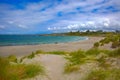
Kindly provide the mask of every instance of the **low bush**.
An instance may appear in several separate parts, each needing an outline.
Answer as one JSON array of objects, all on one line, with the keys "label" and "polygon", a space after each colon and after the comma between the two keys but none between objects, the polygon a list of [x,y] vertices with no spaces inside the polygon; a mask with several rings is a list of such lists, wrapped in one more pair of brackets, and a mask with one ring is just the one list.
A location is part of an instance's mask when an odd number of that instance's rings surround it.
[{"label": "low bush", "polygon": [[94,46],[95,48],[99,47],[99,42],[95,42],[97,43],[94,43]]}]

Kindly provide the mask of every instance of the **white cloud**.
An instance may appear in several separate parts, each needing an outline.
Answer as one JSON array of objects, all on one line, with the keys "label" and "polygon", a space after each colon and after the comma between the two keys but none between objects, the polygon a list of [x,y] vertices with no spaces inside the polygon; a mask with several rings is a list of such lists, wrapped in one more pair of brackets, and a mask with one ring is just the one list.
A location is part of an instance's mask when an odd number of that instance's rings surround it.
[{"label": "white cloud", "polygon": [[[11,7],[9,8],[13,7],[12,8],[15,6],[6,5],[2,6],[1,13],[4,14],[2,18],[0,19],[2,21],[0,24],[4,24],[3,23],[7,26],[11,26],[12,27],[13,25],[19,28],[26,29],[31,29],[36,28],[36,25],[38,25],[46,22],[46,29],[51,30],[58,30],[71,29],[88,28],[96,28],[94,29],[101,28],[110,28],[114,29],[116,28],[120,29],[120,25],[119,20],[120,22],[119,16],[120,18],[120,12],[116,12],[102,13],[103,12],[107,12],[108,10],[104,9],[109,6],[113,6],[119,10],[120,10],[120,4],[119,6],[120,1],[118,0],[107,0],[106,2],[102,3],[102,2],[106,0],[87,0],[83,1],[79,0],[63,0],[63,2],[59,4],[58,4],[54,2],[55,4],[54,3],[51,7],[47,7],[51,4],[49,3],[30,3],[26,5],[24,9],[14,9],[12,10],[8,8]],[[59,17],[57,15],[58,12],[62,12],[63,14],[63,16]],[[93,11],[95,9],[99,9],[97,13],[92,13],[92,9]],[[52,20],[57,20],[53,23],[49,24],[50,20],[52,23]],[[40,30],[42,26],[43,27],[44,27],[44,25],[40,26],[38,26]],[[68,14],[71,12],[75,12],[75,14]],[[80,11],[75,9],[79,7],[80,9]],[[45,8],[45,10],[41,11],[41,10]],[[47,27],[50,26],[52,27]],[[83,10],[83,14],[82,12]],[[9,24],[6,24],[7,23]]]}]

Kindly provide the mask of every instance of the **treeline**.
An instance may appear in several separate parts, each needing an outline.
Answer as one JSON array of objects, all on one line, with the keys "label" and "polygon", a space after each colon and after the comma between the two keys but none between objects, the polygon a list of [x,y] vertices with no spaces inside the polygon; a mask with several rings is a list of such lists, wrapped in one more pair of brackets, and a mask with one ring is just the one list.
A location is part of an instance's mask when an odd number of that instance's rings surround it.
[{"label": "treeline", "polygon": [[63,33],[66,35],[73,36],[98,36],[107,37],[105,36],[111,34],[112,35],[116,35],[116,34],[120,35],[120,31],[116,30],[115,32],[105,32],[101,30],[96,31],[92,31],[88,30],[85,32],[79,32],[81,31],[72,32],[72,31],[67,33]]}]

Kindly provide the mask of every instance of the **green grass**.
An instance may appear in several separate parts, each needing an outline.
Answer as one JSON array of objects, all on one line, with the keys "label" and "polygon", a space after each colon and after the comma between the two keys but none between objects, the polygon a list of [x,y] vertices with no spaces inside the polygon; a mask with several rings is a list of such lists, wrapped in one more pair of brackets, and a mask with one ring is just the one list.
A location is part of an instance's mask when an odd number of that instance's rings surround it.
[{"label": "green grass", "polygon": [[120,69],[112,69],[111,71],[110,78],[109,76],[108,80],[120,80]]},{"label": "green grass", "polygon": [[90,72],[86,78],[83,80],[119,80],[120,78],[120,69],[97,69],[99,70],[94,70]]},{"label": "green grass", "polygon": [[67,73],[68,74],[72,72],[76,72],[79,71],[80,67],[80,65],[74,65],[69,63],[65,65],[64,69],[64,73]]},{"label": "green grass", "polygon": [[68,61],[74,65],[76,65],[81,64],[85,62],[85,60],[84,60],[86,56],[84,51],[80,50],[72,52],[71,52],[69,56],[67,57],[66,55],[66,58]]},{"label": "green grass", "polygon": [[48,52],[45,54],[51,54],[60,55],[64,55],[68,53],[69,52],[61,51],[51,51],[53,52]]},{"label": "green grass", "polygon": [[37,75],[41,74],[41,75],[45,73],[43,66],[34,64],[21,64],[19,63],[11,64],[11,59],[13,59],[15,58],[10,56],[7,58],[3,57],[5,58],[1,57],[0,58],[0,80],[19,80],[29,78],[35,77]]},{"label": "green grass", "polygon": [[99,55],[101,52],[99,48],[92,48],[86,51],[86,55]]},{"label": "green grass", "polygon": [[17,63],[18,61],[17,57],[15,55],[11,55],[9,56],[8,57],[9,61]]},{"label": "green grass", "polygon": [[77,51],[76,51],[69,53],[70,54],[65,57],[65,60],[66,58],[68,62],[66,63],[64,71],[66,73],[75,72],[73,71],[78,71],[80,69],[80,65],[84,64],[85,62],[86,64],[86,56],[84,51],[80,50]]},{"label": "green grass", "polygon": [[108,71],[103,70],[99,69],[101,70],[94,70],[87,76],[85,80],[106,80],[107,78],[110,74],[110,72]]},{"label": "green grass", "polygon": [[120,57],[120,47],[116,49],[109,52],[108,55],[111,57]]},{"label": "green grass", "polygon": [[98,64],[98,68],[99,67],[106,69],[110,67],[111,67],[111,63],[108,63],[108,59],[111,58],[116,58],[120,56],[120,48],[112,50],[106,50],[97,48],[93,48],[91,49],[90,49],[86,51],[80,50],[72,52],[65,56],[65,58],[67,61],[66,66],[65,64],[64,72],[66,73],[70,73],[76,71],[78,71],[80,68],[79,67],[84,64],[93,62]]},{"label": "green grass", "polygon": [[98,46],[100,45],[99,42],[95,42],[97,43],[94,43],[94,48],[100,47]]}]

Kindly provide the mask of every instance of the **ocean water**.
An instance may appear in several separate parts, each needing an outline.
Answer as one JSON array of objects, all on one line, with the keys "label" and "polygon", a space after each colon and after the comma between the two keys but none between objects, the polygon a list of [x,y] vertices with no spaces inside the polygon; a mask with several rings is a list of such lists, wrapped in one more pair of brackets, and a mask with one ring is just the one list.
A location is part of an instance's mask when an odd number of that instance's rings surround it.
[{"label": "ocean water", "polygon": [[59,43],[74,42],[75,41],[86,40],[87,38],[87,37],[73,36],[47,36],[33,35],[0,35],[0,46],[5,46],[20,45],[31,45],[40,44],[44,44]]}]

